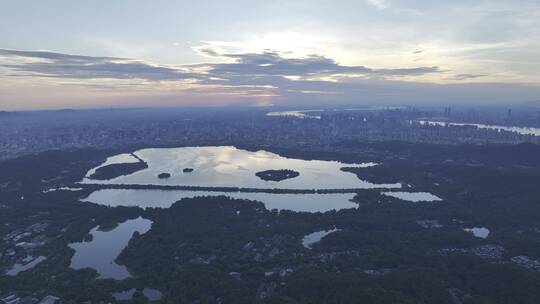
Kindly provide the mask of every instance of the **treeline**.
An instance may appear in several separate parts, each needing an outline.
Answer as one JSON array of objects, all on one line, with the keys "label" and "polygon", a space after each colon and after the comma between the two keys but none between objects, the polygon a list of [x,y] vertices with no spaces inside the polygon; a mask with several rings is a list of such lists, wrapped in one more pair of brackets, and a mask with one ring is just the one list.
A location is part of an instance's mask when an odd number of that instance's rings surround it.
[{"label": "treeline", "polygon": [[134,173],[141,170],[148,168],[147,162],[142,161],[134,163],[127,163],[113,164],[101,167],[97,169],[93,174],[89,176],[90,179],[97,180],[107,180]]}]

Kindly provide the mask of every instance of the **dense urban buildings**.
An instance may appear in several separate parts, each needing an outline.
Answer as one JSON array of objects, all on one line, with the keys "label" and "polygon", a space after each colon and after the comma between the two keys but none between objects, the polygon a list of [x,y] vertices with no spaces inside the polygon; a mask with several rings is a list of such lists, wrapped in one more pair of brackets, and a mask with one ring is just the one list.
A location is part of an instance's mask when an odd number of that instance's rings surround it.
[{"label": "dense urban buildings", "polygon": [[312,112],[313,117],[269,116],[270,109],[247,108],[237,111],[216,108],[211,110],[198,109],[122,109],[80,111],[16,112],[0,114],[0,125],[3,131],[0,135],[0,148],[1,158],[10,158],[26,154],[55,149],[68,149],[89,147],[100,148],[114,148],[138,146],[197,145],[232,143],[242,145],[276,145],[284,147],[305,146],[331,146],[336,143],[349,140],[384,141],[396,140],[409,142],[455,144],[472,143],[501,143],[512,144],[525,142],[538,143],[540,137],[526,132],[479,128],[474,126],[460,126],[423,123],[424,120],[443,122],[470,123],[503,126],[519,126],[540,127],[540,109],[522,109],[509,121],[504,109],[486,111],[463,108],[454,110],[451,116],[443,114],[446,108],[422,109],[407,107],[398,108],[392,107],[371,109],[367,107],[356,109],[330,109]]}]

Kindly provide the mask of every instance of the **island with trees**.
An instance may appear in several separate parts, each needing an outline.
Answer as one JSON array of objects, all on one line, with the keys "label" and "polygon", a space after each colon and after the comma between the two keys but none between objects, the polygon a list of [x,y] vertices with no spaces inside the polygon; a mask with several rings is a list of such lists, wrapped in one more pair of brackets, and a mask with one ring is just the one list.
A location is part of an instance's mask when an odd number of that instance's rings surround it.
[{"label": "island with trees", "polygon": [[294,178],[300,175],[300,173],[296,171],[288,169],[280,169],[278,170],[268,170],[257,172],[255,175],[259,177],[261,179],[267,181],[279,181],[277,182],[287,179]]},{"label": "island with trees", "polygon": [[166,179],[171,177],[171,174],[169,173],[161,173],[156,176],[160,179]]}]

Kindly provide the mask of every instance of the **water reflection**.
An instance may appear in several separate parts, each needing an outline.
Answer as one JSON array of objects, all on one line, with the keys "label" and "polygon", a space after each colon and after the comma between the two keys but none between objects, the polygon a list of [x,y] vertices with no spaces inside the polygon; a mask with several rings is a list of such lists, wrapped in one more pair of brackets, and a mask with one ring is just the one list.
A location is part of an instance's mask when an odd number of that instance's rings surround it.
[{"label": "water reflection", "polygon": [[86,242],[72,243],[68,245],[76,251],[72,258],[70,267],[74,269],[93,268],[98,272],[100,278],[110,278],[120,280],[129,277],[130,275],[126,267],[122,265],[118,265],[115,260],[124,248],[126,247],[134,232],[145,233],[151,228],[152,221],[139,217],[139,218],[125,221],[110,231],[100,231],[98,226],[89,231],[92,236],[92,241]]},{"label": "water reflection", "polygon": [[458,123],[441,121],[419,120],[418,122],[421,124],[425,124],[443,126],[473,126],[480,129],[489,129],[493,130],[502,131],[514,132],[523,135],[527,135],[540,136],[540,128],[524,127],[507,126],[493,125],[480,124],[472,123]]},{"label": "water reflection", "polygon": [[[400,188],[401,184],[375,184],[360,180],[354,174],[340,170],[343,166],[352,167],[370,167],[378,164],[372,163],[346,164],[335,161],[307,160],[287,158],[265,151],[252,152],[235,148],[231,146],[222,146],[220,147],[195,147],[173,148],[145,149],[135,152],[137,156],[147,162],[149,168],[124,176],[105,181],[98,181],[85,178],[82,183],[118,184],[202,186],[203,187],[240,187],[266,189],[278,188],[283,189],[333,189],[356,188]],[[298,177],[281,181],[265,181],[258,178],[255,173],[267,170],[278,170],[280,169],[290,169],[301,173]],[[165,179],[158,179],[157,176],[161,173],[170,173],[172,177]],[[186,173],[182,171],[186,168],[194,168],[193,172]]]},{"label": "water reflection", "polygon": [[490,231],[488,228],[484,227],[475,227],[471,228],[465,228],[464,231],[472,233],[474,237],[482,238],[484,239],[488,237],[490,232]]},{"label": "water reflection", "polygon": [[403,200],[413,202],[423,202],[442,201],[442,199],[430,193],[426,192],[384,192],[381,194],[388,196],[394,197]]},{"label": "water reflection", "polygon": [[303,237],[302,244],[305,248],[310,249],[312,248],[312,245],[318,242],[323,238],[328,235],[332,233],[340,231],[341,230],[336,228],[329,230],[325,230],[319,231],[309,234]]},{"label": "water reflection", "polygon": [[84,201],[111,206],[139,206],[144,208],[149,207],[166,208],[170,207],[173,203],[183,198],[189,198],[199,196],[210,196],[224,195],[233,198],[254,200],[263,202],[267,209],[290,210],[300,212],[323,212],[334,210],[357,208],[356,204],[350,201],[354,197],[354,193],[311,194],[294,194],[260,193],[232,192],[196,191],[170,190],[166,191],[162,190],[137,190],[115,189],[104,189],[92,192]]}]

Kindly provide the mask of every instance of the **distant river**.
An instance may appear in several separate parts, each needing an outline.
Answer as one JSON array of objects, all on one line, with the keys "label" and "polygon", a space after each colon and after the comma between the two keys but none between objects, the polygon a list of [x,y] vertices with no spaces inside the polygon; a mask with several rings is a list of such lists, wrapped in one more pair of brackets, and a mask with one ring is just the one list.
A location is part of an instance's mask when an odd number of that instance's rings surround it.
[{"label": "distant river", "polygon": [[496,125],[492,125],[469,123],[459,123],[439,121],[422,120],[417,121],[421,124],[435,125],[444,126],[472,126],[476,127],[480,129],[489,129],[493,130],[502,131],[514,132],[523,135],[527,135],[540,136],[540,128],[524,127],[506,126]]}]

